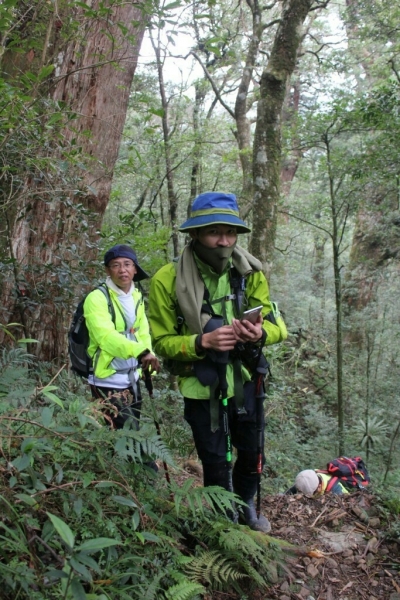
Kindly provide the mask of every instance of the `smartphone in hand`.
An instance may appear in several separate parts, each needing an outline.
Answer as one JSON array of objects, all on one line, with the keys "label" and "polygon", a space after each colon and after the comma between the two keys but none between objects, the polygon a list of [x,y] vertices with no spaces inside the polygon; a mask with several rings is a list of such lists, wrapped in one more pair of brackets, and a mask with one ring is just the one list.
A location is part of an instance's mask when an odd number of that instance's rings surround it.
[{"label": "smartphone in hand", "polygon": [[253,324],[255,324],[262,310],[263,306],[262,305],[245,311],[244,312],[240,320],[241,321],[247,320]]}]

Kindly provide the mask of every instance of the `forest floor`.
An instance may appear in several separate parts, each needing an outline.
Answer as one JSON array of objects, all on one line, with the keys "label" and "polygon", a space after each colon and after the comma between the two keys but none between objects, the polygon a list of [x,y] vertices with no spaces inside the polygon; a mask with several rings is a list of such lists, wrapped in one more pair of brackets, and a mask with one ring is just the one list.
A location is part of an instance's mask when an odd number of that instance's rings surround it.
[{"label": "forest floor", "polygon": [[[345,496],[327,495],[313,500],[302,495],[262,496],[262,511],[270,520],[272,527],[271,535],[294,545],[293,551],[288,555],[279,575],[269,589],[253,593],[248,600],[400,600],[400,546],[399,531],[391,539],[386,535],[391,525],[381,508],[377,498],[366,489]],[[210,600],[237,600],[238,596],[225,593],[211,595]],[[201,483],[200,472],[194,473],[193,469],[189,469],[191,477],[197,475]]]}]

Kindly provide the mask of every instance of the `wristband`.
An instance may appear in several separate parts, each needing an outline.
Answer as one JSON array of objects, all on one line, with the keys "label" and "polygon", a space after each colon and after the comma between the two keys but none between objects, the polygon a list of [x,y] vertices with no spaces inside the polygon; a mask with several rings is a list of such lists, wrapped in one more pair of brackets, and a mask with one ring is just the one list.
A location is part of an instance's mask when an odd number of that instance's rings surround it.
[{"label": "wristband", "polygon": [[202,334],[199,334],[196,338],[195,343],[195,347],[196,353],[200,353],[204,352],[204,349],[202,345]]}]

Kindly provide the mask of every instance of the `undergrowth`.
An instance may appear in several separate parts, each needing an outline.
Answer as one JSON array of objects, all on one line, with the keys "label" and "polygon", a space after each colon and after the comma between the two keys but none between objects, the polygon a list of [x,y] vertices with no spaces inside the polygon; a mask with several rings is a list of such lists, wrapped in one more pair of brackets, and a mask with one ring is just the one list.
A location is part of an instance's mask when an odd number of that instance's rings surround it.
[{"label": "undergrowth", "polygon": [[[86,390],[64,371],[45,380],[45,365],[35,365],[32,358],[19,349],[3,349],[0,363],[0,579],[2,583],[1,597],[5,600],[150,600],[154,599],[187,600],[212,597],[213,589],[243,596],[255,588],[266,588],[280,558],[279,547],[268,537],[231,523],[225,515],[234,496],[220,488],[197,488],[190,480],[179,486],[173,475],[180,474],[170,449],[158,433],[150,410],[144,415],[141,430],[110,431],[103,418],[104,405],[85,396]],[[148,465],[151,460],[167,464],[171,475],[171,484],[167,482],[162,469],[156,474]],[[185,433],[180,440],[190,446],[190,436]],[[176,456],[186,451],[182,446]]]}]

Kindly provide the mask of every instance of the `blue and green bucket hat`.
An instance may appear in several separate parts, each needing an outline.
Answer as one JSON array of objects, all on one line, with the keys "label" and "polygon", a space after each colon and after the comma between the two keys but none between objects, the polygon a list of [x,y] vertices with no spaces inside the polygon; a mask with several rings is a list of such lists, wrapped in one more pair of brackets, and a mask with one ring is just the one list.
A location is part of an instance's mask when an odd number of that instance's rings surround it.
[{"label": "blue and green bucket hat", "polygon": [[214,224],[219,224],[235,226],[238,233],[247,233],[252,230],[239,218],[239,211],[235,194],[216,192],[205,192],[196,197],[191,208],[191,216],[179,227],[179,231],[185,231]]}]

